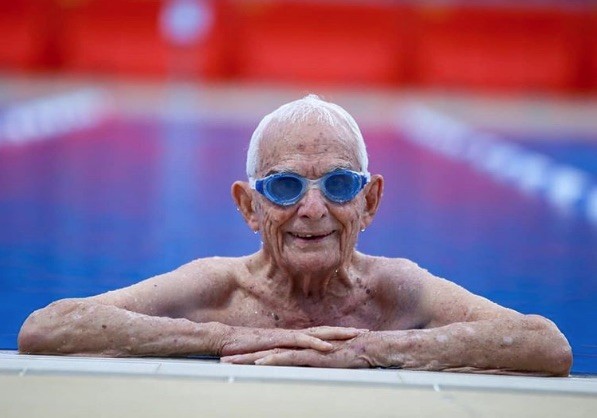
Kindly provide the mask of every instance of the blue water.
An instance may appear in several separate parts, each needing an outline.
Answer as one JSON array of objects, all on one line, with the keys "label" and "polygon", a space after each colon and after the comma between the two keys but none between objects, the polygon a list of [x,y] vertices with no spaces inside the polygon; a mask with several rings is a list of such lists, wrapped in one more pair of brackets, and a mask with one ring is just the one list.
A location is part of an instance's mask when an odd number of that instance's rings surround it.
[{"label": "blue water", "polygon": [[[172,269],[192,259],[211,255],[234,256],[256,251],[259,238],[250,233],[232,204],[229,192],[230,183],[244,176],[244,154],[252,127],[231,124],[167,122],[140,120],[114,120],[93,130],[27,145],[0,147],[0,317],[0,348],[15,349],[19,326],[30,312],[59,298],[88,296],[123,286]],[[569,338],[574,350],[574,373],[597,373],[597,227],[572,214],[559,213],[538,198],[525,195],[478,172],[462,162],[451,161],[420,148],[390,130],[364,127],[371,157],[371,171],[384,174],[387,187],[378,217],[361,237],[358,248],[367,253],[411,258],[437,275],[448,278],[481,295],[524,313],[537,313],[551,318]],[[574,164],[573,151],[563,143],[549,149],[550,157]],[[595,161],[597,142],[585,142],[577,161]]]},{"label": "blue water", "polygon": [[512,141],[522,145],[527,149],[538,152],[555,160],[559,163],[568,165],[583,171],[592,177],[593,181],[597,180],[597,155],[595,141],[589,138],[578,135],[569,137],[564,141],[559,141],[556,139],[543,140],[539,137],[526,135],[517,135]]}]

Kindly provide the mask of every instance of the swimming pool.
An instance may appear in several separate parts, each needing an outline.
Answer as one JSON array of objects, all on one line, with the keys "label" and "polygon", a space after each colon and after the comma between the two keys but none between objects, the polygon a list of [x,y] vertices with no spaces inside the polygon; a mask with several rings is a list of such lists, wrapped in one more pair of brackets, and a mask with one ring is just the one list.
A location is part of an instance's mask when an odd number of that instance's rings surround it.
[{"label": "swimming pool", "polygon": [[[248,230],[231,201],[229,187],[234,180],[244,178],[244,155],[254,124],[218,120],[166,120],[140,117],[114,117],[94,127],[67,133],[26,144],[0,146],[0,275],[3,289],[0,298],[0,349],[15,349],[19,326],[30,312],[58,298],[88,296],[133,283],[150,276],[170,270],[197,257],[242,255],[259,249],[259,239]],[[475,168],[470,162],[447,157],[412,140],[407,132],[388,126],[361,126],[369,147],[371,171],[385,175],[386,189],[378,217],[360,238],[358,249],[371,254],[410,258],[437,275],[454,281],[470,290],[523,313],[537,313],[552,319],[568,337],[574,350],[574,373],[597,373],[597,336],[594,325],[597,320],[597,226],[585,217],[556,209],[538,196],[525,193]],[[583,163],[597,155],[597,142],[567,140],[543,145],[535,141],[531,148],[574,166],[574,152]]]}]

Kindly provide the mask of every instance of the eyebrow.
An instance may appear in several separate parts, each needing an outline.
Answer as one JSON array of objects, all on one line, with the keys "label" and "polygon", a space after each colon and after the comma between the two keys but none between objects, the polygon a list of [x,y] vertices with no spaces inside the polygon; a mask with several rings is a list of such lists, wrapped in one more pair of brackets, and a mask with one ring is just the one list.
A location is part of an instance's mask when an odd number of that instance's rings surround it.
[{"label": "eyebrow", "polygon": [[283,173],[290,173],[299,174],[289,169],[286,169],[282,168],[280,169],[272,169],[267,172],[264,177],[266,177],[274,174]]},{"label": "eyebrow", "polygon": [[[330,169],[323,174],[324,175],[338,169],[342,169],[353,170],[350,165],[349,163],[337,163],[332,165]],[[281,167],[283,168],[273,169],[272,169],[267,172],[266,173],[264,177],[266,177],[274,174],[283,173],[288,173],[299,174],[294,171],[290,169],[285,168]]]}]

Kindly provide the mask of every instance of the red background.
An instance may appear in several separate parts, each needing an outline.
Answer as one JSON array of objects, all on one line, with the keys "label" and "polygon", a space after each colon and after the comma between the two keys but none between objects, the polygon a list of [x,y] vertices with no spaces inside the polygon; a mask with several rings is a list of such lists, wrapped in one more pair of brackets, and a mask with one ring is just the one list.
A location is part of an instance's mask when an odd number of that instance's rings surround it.
[{"label": "red background", "polygon": [[184,48],[168,44],[159,31],[159,17],[165,0],[13,0],[0,2],[0,71],[43,72],[158,78],[182,75],[199,79],[333,84],[355,86],[422,87],[524,92],[595,92],[597,88],[597,12],[588,2],[565,8],[566,2],[547,2],[538,6],[519,6],[506,2],[497,6],[454,3],[327,1],[205,0],[213,10],[214,23],[205,37]]}]

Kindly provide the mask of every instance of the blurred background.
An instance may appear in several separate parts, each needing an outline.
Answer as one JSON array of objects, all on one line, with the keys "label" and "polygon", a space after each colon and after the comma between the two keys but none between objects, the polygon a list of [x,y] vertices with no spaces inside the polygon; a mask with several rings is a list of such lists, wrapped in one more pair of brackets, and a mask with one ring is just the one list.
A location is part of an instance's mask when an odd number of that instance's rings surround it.
[{"label": "blurred background", "polygon": [[237,256],[258,250],[260,239],[249,232],[228,196],[231,182],[244,178],[244,155],[252,131],[263,116],[284,103],[314,92],[345,107],[359,121],[370,151],[371,170],[387,178],[383,203],[375,223],[360,237],[359,250],[379,255],[410,258],[434,273],[515,310],[547,316],[561,328],[573,345],[575,374],[597,374],[597,6],[594,0],[453,0],[344,0],[0,0],[0,317],[0,349],[15,349],[18,329],[29,313],[59,298],[90,296],[168,271],[195,258],[214,255]]},{"label": "blurred background", "polygon": [[5,70],[56,73],[163,79],[174,72],[194,79],[211,80],[273,81],[293,83],[329,83],[333,85],[434,88],[460,88],[529,93],[540,92],[562,93],[595,91],[597,73],[595,2],[591,0],[479,0],[475,1],[307,0],[118,0],[109,2],[96,0],[17,0],[1,2],[0,15],[3,36],[0,45],[0,62]]}]

